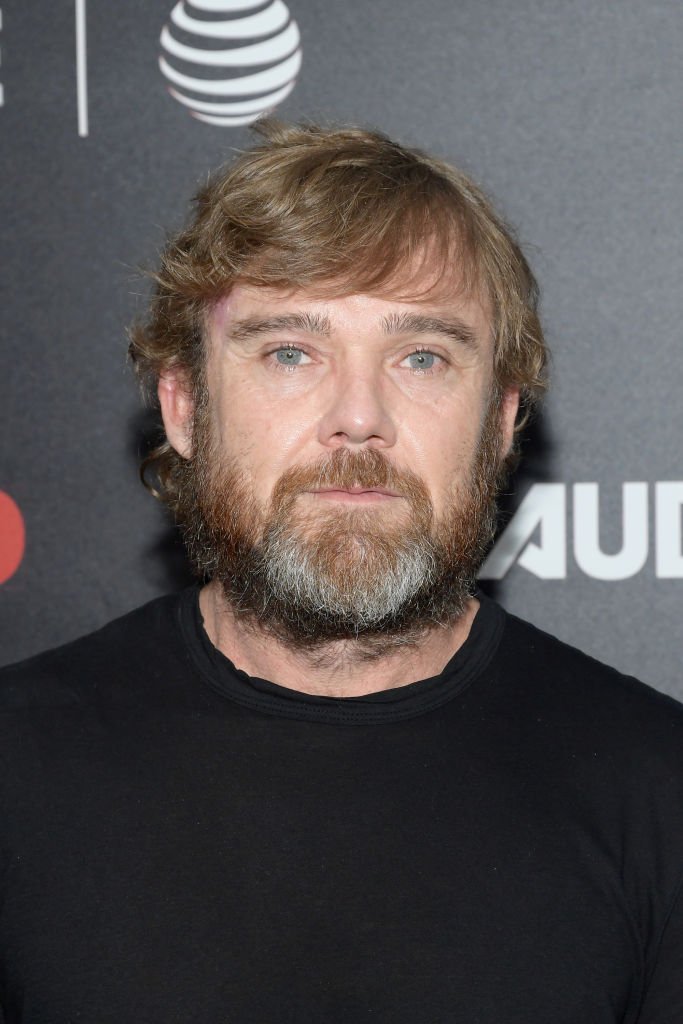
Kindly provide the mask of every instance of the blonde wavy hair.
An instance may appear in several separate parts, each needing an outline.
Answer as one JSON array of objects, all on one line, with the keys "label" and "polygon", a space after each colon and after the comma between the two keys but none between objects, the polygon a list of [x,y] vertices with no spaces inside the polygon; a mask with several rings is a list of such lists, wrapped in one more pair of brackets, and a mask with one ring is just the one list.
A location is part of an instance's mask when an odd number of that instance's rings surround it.
[{"label": "blonde wavy hair", "polygon": [[[333,294],[373,293],[405,281],[400,274],[410,267],[408,284],[421,278],[414,268],[423,261],[431,280],[457,282],[457,287],[486,297],[492,312],[495,382],[498,393],[510,386],[518,387],[522,398],[518,430],[538,401],[546,384],[547,352],[537,311],[539,289],[514,235],[479,188],[458,169],[415,149],[403,147],[379,132],[355,127],[326,128],[314,125],[286,125],[269,119],[256,126],[262,141],[215,174],[196,196],[194,216],[183,230],[168,241],[162,253],[148,318],[131,328],[129,350],[139,381],[154,403],[159,374],[172,368],[186,371],[197,400],[204,394],[204,327],[207,311],[239,281],[255,286],[328,287]],[[148,487],[172,507],[176,505],[182,460],[165,439],[145,458],[140,472]]]}]

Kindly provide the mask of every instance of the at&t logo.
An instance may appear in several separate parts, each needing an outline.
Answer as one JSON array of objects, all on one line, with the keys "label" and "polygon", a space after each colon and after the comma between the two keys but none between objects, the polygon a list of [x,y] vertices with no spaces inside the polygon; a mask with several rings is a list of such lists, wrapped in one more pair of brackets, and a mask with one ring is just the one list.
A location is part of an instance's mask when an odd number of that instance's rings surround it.
[{"label": "at&t logo", "polygon": [[[515,563],[541,579],[563,579],[567,576],[568,532],[568,504],[571,496],[573,517],[572,545],[575,562],[586,575],[596,579],[614,581],[631,577],[643,570],[649,555],[649,526],[650,486],[643,482],[630,482],[622,484],[622,529],[620,550],[612,553],[603,552],[600,540],[599,484],[595,483],[576,483],[571,489],[563,483],[535,484],[529,490],[511,521],[499,538],[482,568],[480,579],[502,579]],[[664,579],[683,579],[683,481],[666,481],[654,483],[654,564],[656,577]],[[537,543],[531,539],[537,530],[539,535]]]},{"label": "at&t logo", "polygon": [[263,6],[263,0],[180,0],[172,10],[170,20],[161,33],[160,43],[164,52],[159,61],[162,73],[170,84],[170,94],[198,119],[214,125],[235,126],[250,124],[262,114],[275,108],[293,89],[301,64],[300,33],[283,0],[275,0],[255,13],[245,13]]}]

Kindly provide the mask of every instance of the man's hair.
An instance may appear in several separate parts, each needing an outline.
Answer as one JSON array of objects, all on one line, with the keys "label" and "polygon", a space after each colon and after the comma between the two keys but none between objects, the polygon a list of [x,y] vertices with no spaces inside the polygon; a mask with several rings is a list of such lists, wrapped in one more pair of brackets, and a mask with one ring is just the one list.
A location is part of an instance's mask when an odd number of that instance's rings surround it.
[{"label": "man's hair", "polygon": [[[519,428],[544,390],[547,353],[537,313],[538,292],[535,279],[513,234],[478,187],[459,170],[418,150],[402,147],[379,132],[354,127],[326,128],[314,125],[289,126],[270,120],[256,126],[263,140],[213,176],[197,195],[194,216],[186,228],[167,242],[155,275],[156,286],[147,320],[131,328],[130,354],[143,387],[154,402],[159,374],[172,368],[186,371],[196,397],[202,394],[205,326],[208,310],[238,282],[263,287],[324,288],[332,295],[388,291],[418,299],[425,280],[427,292],[452,281],[456,294],[478,294],[489,302],[494,342],[494,380],[497,393],[510,386],[519,387],[522,401]],[[165,440],[146,457],[141,471],[154,470],[160,497],[175,506],[180,457]]]}]

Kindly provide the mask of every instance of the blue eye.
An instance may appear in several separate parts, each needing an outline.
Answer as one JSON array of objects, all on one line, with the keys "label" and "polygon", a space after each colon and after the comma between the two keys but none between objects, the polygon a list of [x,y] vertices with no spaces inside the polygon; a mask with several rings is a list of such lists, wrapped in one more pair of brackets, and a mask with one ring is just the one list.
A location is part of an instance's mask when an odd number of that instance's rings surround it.
[{"label": "blue eye", "polygon": [[433,368],[435,363],[436,357],[434,353],[420,350],[412,353],[407,357],[411,369],[418,370],[428,370]]},{"label": "blue eye", "polygon": [[300,365],[304,353],[300,350],[295,348],[285,348],[277,350],[276,355],[277,362],[285,366],[293,366]]}]

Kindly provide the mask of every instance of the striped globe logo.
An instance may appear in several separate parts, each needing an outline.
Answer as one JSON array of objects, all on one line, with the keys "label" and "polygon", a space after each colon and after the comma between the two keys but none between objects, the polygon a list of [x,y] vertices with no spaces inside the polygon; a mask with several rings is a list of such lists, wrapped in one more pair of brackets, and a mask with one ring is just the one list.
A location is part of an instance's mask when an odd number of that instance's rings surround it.
[{"label": "striped globe logo", "polygon": [[302,59],[299,28],[282,0],[181,0],[173,9],[160,37],[162,52],[159,61],[161,71],[169,84],[169,93],[199,120],[218,126],[237,126],[250,124],[263,114],[274,109],[293,90]]}]

